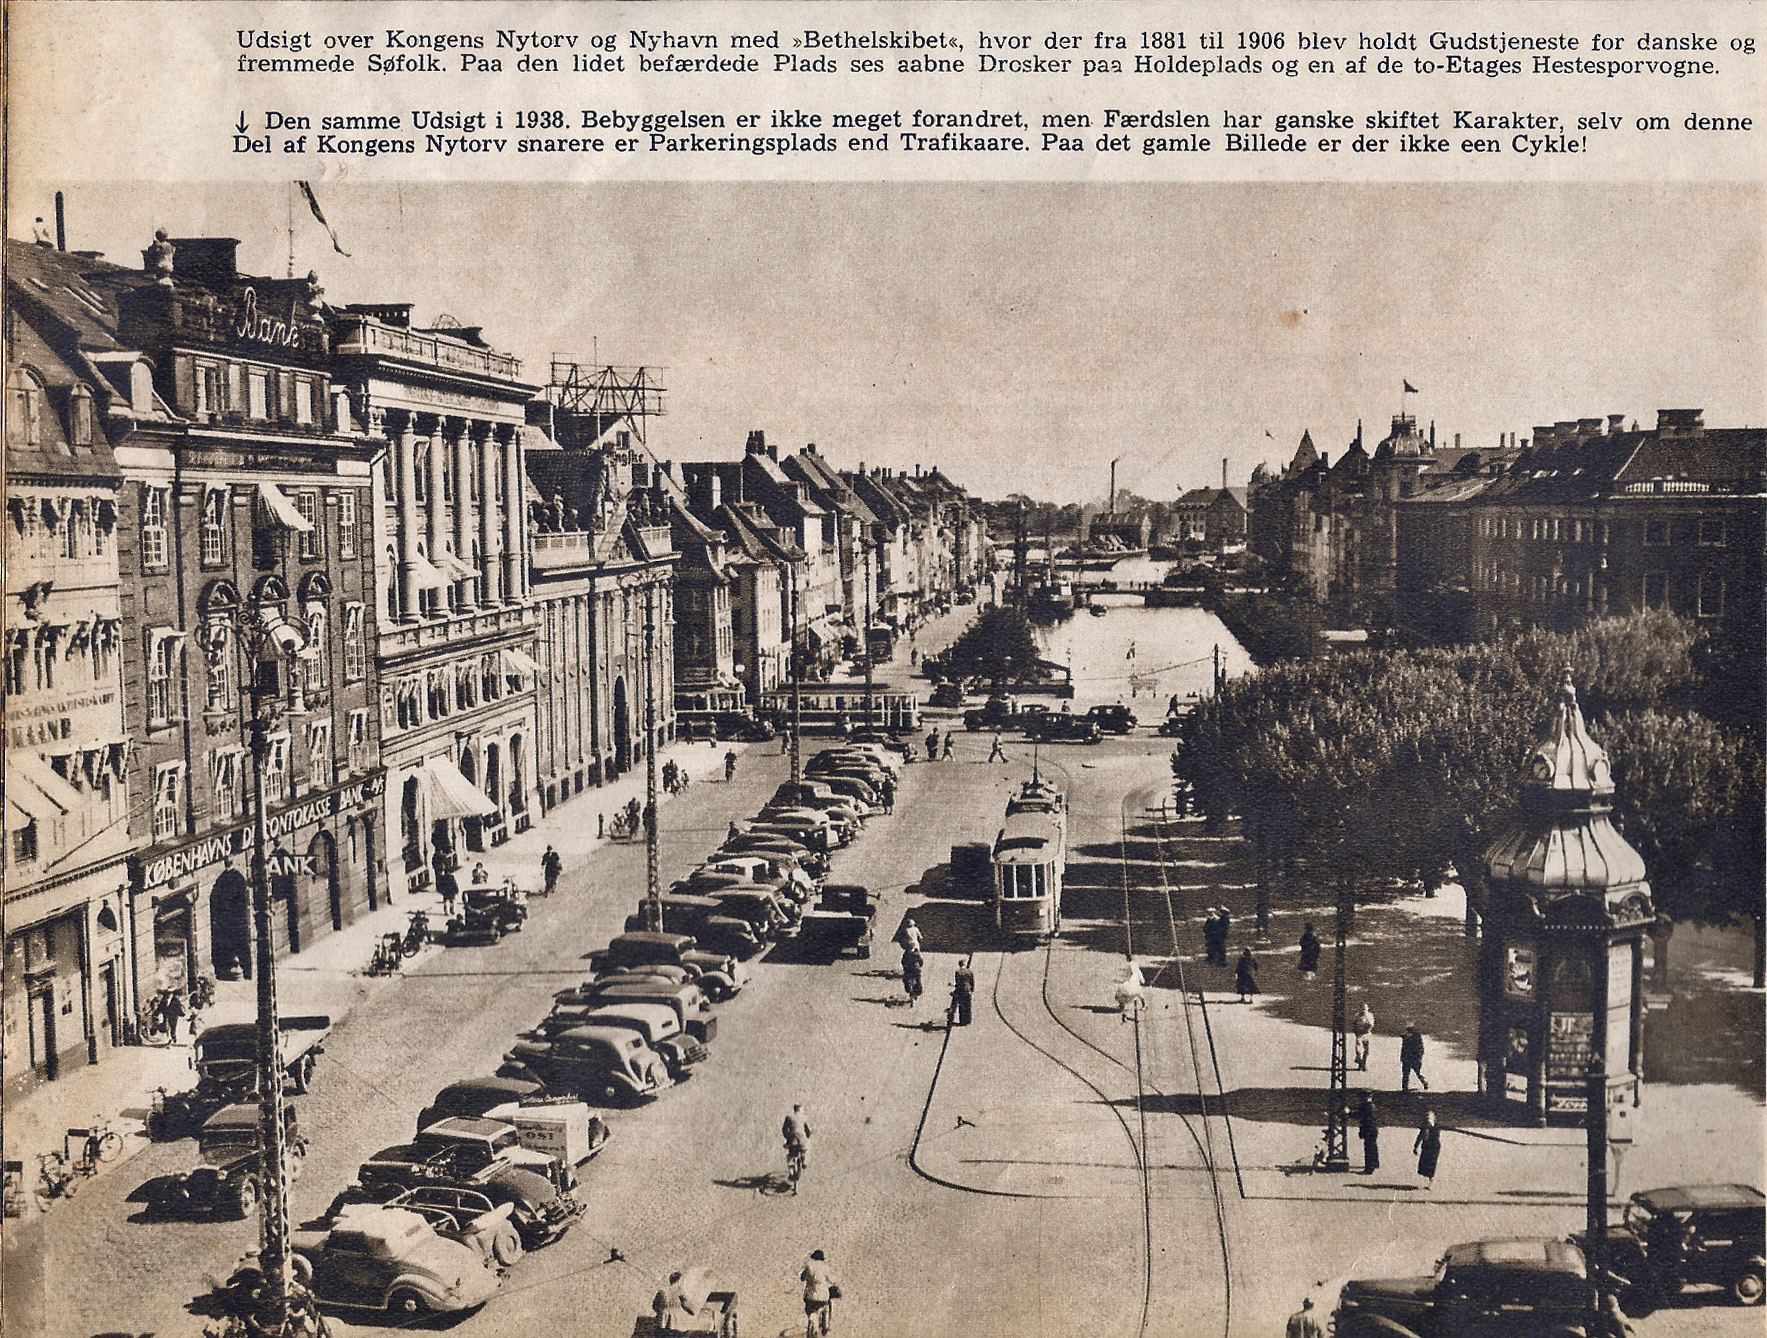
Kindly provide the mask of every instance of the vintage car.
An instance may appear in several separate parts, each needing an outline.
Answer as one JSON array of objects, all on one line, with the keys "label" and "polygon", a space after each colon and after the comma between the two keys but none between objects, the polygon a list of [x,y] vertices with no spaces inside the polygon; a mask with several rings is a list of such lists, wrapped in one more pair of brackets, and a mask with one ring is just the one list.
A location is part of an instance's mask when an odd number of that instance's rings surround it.
[{"label": "vintage car", "polygon": [[521,1064],[553,1089],[576,1092],[585,1100],[602,1100],[632,1105],[651,1100],[672,1082],[667,1061],[648,1046],[640,1035],[630,1030],[587,1026],[574,1028],[551,1040],[518,1040],[505,1057],[506,1062]]},{"label": "vintage car", "polygon": [[535,1249],[563,1235],[583,1209],[576,1199],[544,1174],[500,1161],[473,1171],[455,1152],[445,1148],[422,1148],[406,1143],[377,1153],[357,1171],[361,1190],[365,1197],[383,1202],[410,1188],[442,1186],[470,1189],[483,1193],[495,1204],[510,1203],[512,1220],[526,1249]]},{"label": "vintage car", "polygon": [[681,966],[697,972],[693,977],[713,1002],[728,998],[739,992],[749,977],[748,968],[729,954],[703,951],[691,935],[645,932],[628,932],[614,938],[606,948],[590,955],[591,967],[600,975],[613,968],[653,965]]},{"label": "vintage car", "polygon": [[1579,1338],[1592,1312],[1593,1292],[1580,1249],[1562,1240],[1535,1237],[1494,1239],[1451,1246],[1431,1274],[1414,1277],[1348,1282],[1342,1288],[1334,1318],[1334,1338]]},{"label": "vintage car", "polygon": [[631,1002],[661,1004],[675,1011],[683,1029],[700,1041],[708,1043],[716,1037],[717,1019],[708,1015],[711,1006],[702,989],[694,982],[679,983],[629,974],[609,976],[574,992],[574,1002],[583,1009],[590,1009],[608,1003]]},{"label": "vintage car", "polygon": [[929,696],[928,703],[931,707],[941,709],[960,709],[964,701],[964,694],[960,684],[953,682],[945,682],[937,685]]},{"label": "vintage car", "polygon": [[[686,1081],[692,1074],[693,1067],[709,1058],[709,1051],[705,1043],[684,1029],[680,1015],[666,1004],[622,1000],[608,1002],[589,1011],[583,1026],[590,1028],[613,1028],[633,1031],[638,1034],[653,1051],[662,1056],[668,1065],[670,1077],[677,1083]],[[568,1042],[573,1033],[567,1031],[558,1039]]]},{"label": "vintage car", "polygon": [[443,941],[450,946],[496,943],[505,934],[518,931],[523,927],[529,912],[525,893],[506,883],[502,885],[476,884],[462,888],[462,913],[448,921]]},{"label": "vintage car", "polygon": [[859,959],[870,958],[873,938],[871,919],[845,912],[818,909],[807,912],[800,921],[798,941],[800,951],[810,956],[823,955],[831,960],[851,948]]},{"label": "vintage car", "polygon": [[862,816],[856,808],[828,792],[824,795],[809,791],[803,786],[782,785],[772,799],[757,813],[757,821],[772,822],[781,816],[814,815],[830,828],[829,847],[849,845],[861,829]]},{"label": "vintage car", "polygon": [[416,1130],[420,1131],[442,1120],[455,1116],[479,1117],[493,1109],[545,1091],[541,1084],[506,1078],[489,1077],[463,1080],[443,1088],[417,1118]]},{"label": "vintage car", "polygon": [[837,791],[827,778],[812,775],[799,782],[785,782],[777,787],[769,806],[792,806],[806,808],[826,813],[840,821],[852,831],[857,832],[860,823],[872,812],[872,805]]},{"label": "vintage car", "polygon": [[797,903],[771,889],[752,884],[747,884],[709,890],[706,896],[720,905],[726,916],[733,916],[749,925],[760,940],[771,941],[794,934],[800,911]]},{"label": "vintage car", "polygon": [[1045,712],[1029,719],[1025,726],[1025,738],[1041,742],[1075,742],[1094,744],[1100,742],[1102,734],[1098,723],[1086,716],[1062,712]]},{"label": "vintage car", "polygon": [[870,776],[852,769],[842,767],[829,769],[809,774],[809,779],[830,789],[838,796],[843,796],[867,817],[882,809],[881,780],[874,783]]},{"label": "vintage car", "polygon": [[739,855],[726,853],[713,855],[706,863],[689,875],[688,883],[735,879],[769,888],[801,904],[814,894],[816,883],[791,857],[779,853]]},{"label": "vintage car", "polygon": [[1133,712],[1125,705],[1119,703],[1094,705],[1086,713],[1086,717],[1096,723],[1101,731],[1110,733],[1127,734],[1131,732],[1137,727],[1138,721]]},{"label": "vintage car", "polygon": [[1043,709],[1039,703],[1037,712],[1022,706],[1011,695],[1000,693],[994,693],[988,697],[983,706],[966,711],[963,718],[966,730],[973,732],[995,729],[1014,729],[1023,727],[1032,716]]},{"label": "vintage car", "polygon": [[827,875],[828,863],[826,854],[783,833],[739,832],[725,839],[715,857],[720,858],[730,855],[754,854],[788,859],[813,880]]},{"label": "vintage car", "polygon": [[888,746],[848,741],[819,751],[805,764],[807,771],[838,764],[869,766],[894,779],[898,779],[908,746],[892,741]]},{"label": "vintage car", "polygon": [[325,1304],[386,1310],[392,1317],[412,1320],[428,1314],[468,1311],[483,1305],[496,1293],[501,1279],[472,1247],[442,1236],[420,1213],[370,1204],[349,1206],[334,1224],[324,1230],[297,1233],[292,1241],[295,1278]]},{"label": "vintage car", "polygon": [[364,1205],[402,1209],[422,1215],[442,1237],[467,1245],[492,1266],[510,1266],[525,1252],[520,1233],[512,1221],[513,1202],[496,1203],[481,1191],[448,1185],[423,1185],[386,1197],[384,1186],[372,1191],[354,1184],[336,1195],[324,1215],[301,1230],[322,1233],[337,1225],[347,1215]]},{"label": "vintage car", "polygon": [[[663,932],[691,935],[708,950],[725,953],[738,958],[752,957],[764,948],[765,941],[745,918],[731,914],[718,900],[686,891],[684,883],[659,898],[660,927]],[[645,932],[650,924],[648,899],[641,898],[622,926],[627,933]]]},{"label": "vintage car", "polygon": [[1629,1314],[1642,1316],[1664,1304],[1667,1298],[1695,1286],[1719,1287],[1742,1305],[1760,1305],[1763,1300],[1764,1226],[1767,1222],[1767,1208],[1760,1190],[1740,1184],[1703,1184],[1652,1189],[1633,1194],[1620,1224],[1607,1229],[1606,1268],[1623,1279],[1622,1303]]},{"label": "vintage car", "polygon": [[[221,1108],[205,1121],[198,1135],[199,1165],[174,1177],[148,1182],[150,1216],[203,1215],[247,1218],[255,1211],[262,1191],[260,1106],[255,1102],[241,1102]],[[289,1182],[299,1179],[308,1146],[300,1135],[295,1108],[286,1105],[283,1111]]]},{"label": "vintage car", "polygon": [[832,815],[817,810],[789,804],[764,806],[748,830],[771,831],[788,835],[807,844],[810,848],[830,852],[848,843],[849,837],[843,824]]}]

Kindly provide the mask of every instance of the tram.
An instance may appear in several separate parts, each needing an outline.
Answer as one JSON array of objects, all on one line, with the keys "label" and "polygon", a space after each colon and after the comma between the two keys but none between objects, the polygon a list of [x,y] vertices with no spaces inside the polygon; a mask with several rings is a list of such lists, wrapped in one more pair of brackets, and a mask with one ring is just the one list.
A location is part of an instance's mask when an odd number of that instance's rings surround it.
[{"label": "tram", "polygon": [[[862,685],[831,685],[820,683],[801,688],[799,707],[802,729],[813,732],[838,731],[843,722],[852,730],[879,730],[897,734],[917,733],[921,723],[918,698],[914,693],[876,687],[871,691],[869,717],[867,711],[867,696]],[[762,711],[777,721],[782,729],[789,729],[793,707],[791,689],[787,686],[767,691],[762,698]]]},{"label": "tram", "polygon": [[1066,797],[1035,773],[1008,804],[1004,821],[991,849],[996,927],[1006,933],[1040,936],[1058,934],[1061,926],[1060,904],[1066,863]]}]

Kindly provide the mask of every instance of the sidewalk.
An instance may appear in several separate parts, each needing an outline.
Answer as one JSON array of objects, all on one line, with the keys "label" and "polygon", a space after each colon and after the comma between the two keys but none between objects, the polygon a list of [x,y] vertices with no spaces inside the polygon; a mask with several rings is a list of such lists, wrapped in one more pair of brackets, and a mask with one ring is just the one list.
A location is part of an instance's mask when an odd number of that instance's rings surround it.
[{"label": "sidewalk", "polygon": [[[99,1170],[108,1175],[148,1144],[145,1126],[156,1087],[178,1092],[195,1085],[192,1047],[184,1027],[178,1044],[163,1047],[139,1046],[113,1049],[97,1064],[68,1068],[57,1081],[44,1083],[4,1110],[4,1156],[25,1164],[24,1213],[34,1216],[38,1153],[61,1149],[65,1130],[107,1119],[124,1137],[124,1155]],[[325,1013],[336,1023],[398,977],[374,977],[365,973],[381,934],[405,931],[410,911],[428,910],[433,926],[441,923],[441,898],[432,889],[401,897],[316,940],[299,954],[281,957],[277,964],[278,1007],[283,1015]],[[585,791],[500,847],[472,858],[461,870],[462,882],[481,859],[495,884],[507,876],[530,891],[543,885],[539,870],[542,852],[551,843],[564,859],[566,880],[605,839],[595,836],[597,812],[610,816],[634,796],[643,802],[646,776],[641,767],[596,790]],[[726,751],[742,754],[749,744],[721,742],[714,747],[678,742],[659,751],[659,764],[669,759],[686,768],[694,784],[722,778]],[[204,1025],[253,1020],[257,1013],[254,981],[217,981],[215,1004],[201,1015]],[[407,963],[412,965],[446,949],[432,943]]]}]

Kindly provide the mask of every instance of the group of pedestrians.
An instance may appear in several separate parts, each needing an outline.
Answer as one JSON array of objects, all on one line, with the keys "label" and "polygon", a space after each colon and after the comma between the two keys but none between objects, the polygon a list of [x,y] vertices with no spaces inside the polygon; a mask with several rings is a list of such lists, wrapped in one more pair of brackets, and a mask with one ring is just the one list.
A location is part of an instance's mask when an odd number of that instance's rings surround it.
[{"label": "group of pedestrians", "polygon": [[[901,976],[908,1007],[915,1007],[924,990],[924,955],[922,947],[922,932],[911,915],[904,920],[895,940],[902,947]],[[970,957],[962,958],[954,974],[947,1019],[951,1025],[966,1026],[972,1023],[975,980]]]},{"label": "group of pedestrians", "polygon": [[[1441,1147],[1441,1130],[1433,1110],[1425,1109],[1415,1136],[1412,1151],[1417,1159],[1417,1174],[1426,1181],[1426,1189],[1433,1189],[1433,1180],[1437,1173]],[[1381,1127],[1371,1094],[1364,1092],[1357,1115],[1358,1136],[1363,1146],[1363,1174],[1372,1175],[1380,1168],[1379,1136]]]},{"label": "group of pedestrians", "polygon": [[[820,1338],[831,1331],[833,1302],[844,1294],[822,1248],[810,1252],[799,1274],[804,1309],[806,1338]],[[672,1270],[665,1284],[656,1292],[651,1304],[658,1331],[679,1332],[683,1321],[694,1318],[708,1299],[705,1290],[690,1284],[685,1270]]]},{"label": "group of pedestrians", "polygon": [[931,728],[925,739],[926,756],[929,762],[954,759],[954,739],[951,731],[947,730],[941,735],[937,728]]}]

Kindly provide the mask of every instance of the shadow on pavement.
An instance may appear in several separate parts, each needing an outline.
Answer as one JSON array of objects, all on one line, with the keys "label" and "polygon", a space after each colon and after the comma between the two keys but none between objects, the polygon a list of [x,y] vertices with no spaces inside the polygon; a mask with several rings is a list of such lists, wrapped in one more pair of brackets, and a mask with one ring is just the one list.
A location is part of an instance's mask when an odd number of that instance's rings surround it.
[{"label": "shadow on pavement", "polygon": [[[1533,1127],[1525,1118],[1507,1119],[1492,1109],[1489,1099],[1471,1092],[1409,1093],[1375,1090],[1372,1094],[1378,1122],[1383,1132],[1408,1142],[1426,1110],[1432,1111],[1446,1131]],[[1281,1088],[1255,1087],[1233,1089],[1226,1093],[1225,1108],[1230,1118],[1249,1122],[1290,1124],[1305,1127],[1322,1127],[1326,1117],[1327,1088],[1306,1086]],[[1192,1116],[1221,1114],[1222,1101],[1212,1094],[1201,1100],[1195,1093],[1149,1095],[1142,1104],[1147,1111]],[[1364,1089],[1350,1088],[1352,1123]],[[1125,1098],[1113,1104],[1134,1109],[1135,1099]]]}]

